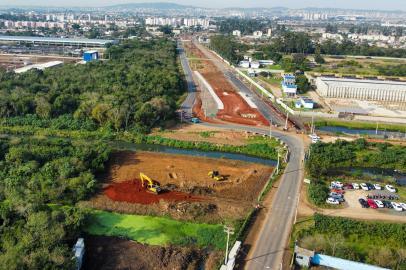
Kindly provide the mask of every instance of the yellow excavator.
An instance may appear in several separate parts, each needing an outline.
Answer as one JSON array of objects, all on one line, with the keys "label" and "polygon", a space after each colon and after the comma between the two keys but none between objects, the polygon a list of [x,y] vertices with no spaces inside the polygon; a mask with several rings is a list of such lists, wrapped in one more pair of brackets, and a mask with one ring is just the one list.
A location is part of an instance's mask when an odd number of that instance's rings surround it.
[{"label": "yellow excavator", "polygon": [[153,193],[157,195],[162,191],[161,187],[160,187],[159,183],[155,182],[150,178],[144,174],[142,173],[140,173],[140,179],[142,183],[142,186],[146,188],[148,192]]},{"label": "yellow excavator", "polygon": [[225,177],[221,175],[220,175],[219,171],[217,171],[213,170],[215,171],[211,171],[208,173],[208,177],[209,176],[216,181],[221,181],[225,180]]}]

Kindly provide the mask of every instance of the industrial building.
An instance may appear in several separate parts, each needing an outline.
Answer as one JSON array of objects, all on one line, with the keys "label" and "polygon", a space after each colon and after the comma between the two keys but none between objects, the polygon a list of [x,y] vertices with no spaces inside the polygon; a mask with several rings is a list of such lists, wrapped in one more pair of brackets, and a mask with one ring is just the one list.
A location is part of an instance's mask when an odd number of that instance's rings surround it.
[{"label": "industrial building", "polygon": [[352,79],[323,77],[318,77],[315,82],[317,88],[316,90],[321,97],[332,98],[355,99],[359,100],[382,101],[402,102],[406,102],[406,82],[375,80]]},{"label": "industrial building", "polygon": [[58,38],[42,37],[20,36],[6,36],[0,35],[0,43],[27,43],[31,44],[54,45],[67,46],[90,47],[104,47],[109,44],[114,44],[118,42],[114,40],[91,39],[80,38]]},{"label": "industrial building", "polygon": [[61,61],[51,61],[46,63],[27,65],[27,66],[15,69],[14,72],[18,74],[27,72],[28,71],[32,69],[42,70],[46,70],[45,69],[59,66],[63,65],[63,62]]}]

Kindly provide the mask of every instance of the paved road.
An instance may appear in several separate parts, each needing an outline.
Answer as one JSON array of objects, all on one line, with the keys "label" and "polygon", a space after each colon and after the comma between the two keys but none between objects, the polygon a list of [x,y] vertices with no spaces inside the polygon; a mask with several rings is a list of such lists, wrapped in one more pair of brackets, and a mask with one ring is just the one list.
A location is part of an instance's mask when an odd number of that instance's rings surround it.
[{"label": "paved road", "polygon": [[184,111],[191,116],[193,107],[196,97],[196,86],[193,80],[193,75],[192,77],[193,72],[190,67],[184,50],[180,41],[178,41],[178,50],[182,67],[184,71],[185,77],[187,83],[188,89],[189,92],[187,97],[180,107],[180,109]]},{"label": "paved road", "polygon": [[[273,130],[272,135],[279,138],[287,144],[290,152],[290,158],[287,166],[281,179],[280,184],[271,205],[266,207],[270,208],[266,215],[263,225],[258,235],[258,239],[246,259],[246,269],[281,269],[283,253],[287,245],[296,214],[299,199],[300,187],[303,177],[303,167],[304,147],[303,140],[297,136],[284,132]],[[269,129],[230,124],[221,125],[217,124],[202,123],[201,125],[210,126],[218,128],[249,131],[265,134],[269,134]],[[258,98],[253,100],[268,120],[273,119],[269,112],[268,105]],[[234,79],[234,74],[227,73],[227,68],[222,68],[225,75],[235,82],[236,86],[245,93],[250,90],[236,78]]]}]

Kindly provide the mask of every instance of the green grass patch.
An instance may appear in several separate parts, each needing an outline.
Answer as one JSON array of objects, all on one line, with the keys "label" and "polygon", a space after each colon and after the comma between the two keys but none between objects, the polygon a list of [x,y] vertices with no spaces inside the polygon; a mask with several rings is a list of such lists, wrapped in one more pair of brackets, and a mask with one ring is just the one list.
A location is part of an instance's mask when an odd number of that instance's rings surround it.
[{"label": "green grass patch", "polygon": [[[323,121],[319,121],[315,122],[316,127],[329,126],[339,127],[343,127],[351,129],[372,129],[372,130],[376,129],[376,123],[366,122],[349,121],[329,120],[321,120]],[[393,131],[398,132],[405,132],[406,130],[406,125],[398,124],[391,124],[379,123],[378,125],[378,129],[381,130]]]},{"label": "green grass patch", "polygon": [[184,246],[191,245],[201,247],[211,247],[217,249],[224,249],[226,240],[222,225],[216,225],[181,222],[167,218],[135,215],[122,214],[96,210],[91,210],[85,231],[90,234],[123,237],[145,244],[166,246],[171,244]]}]

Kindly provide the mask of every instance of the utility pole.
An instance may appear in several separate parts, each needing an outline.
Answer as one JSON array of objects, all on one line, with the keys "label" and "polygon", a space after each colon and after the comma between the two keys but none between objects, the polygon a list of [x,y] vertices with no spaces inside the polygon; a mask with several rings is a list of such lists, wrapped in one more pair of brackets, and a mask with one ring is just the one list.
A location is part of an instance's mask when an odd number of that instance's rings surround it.
[{"label": "utility pole", "polygon": [[288,122],[289,112],[287,112],[286,120],[285,125],[285,130],[289,129],[288,128]]},{"label": "utility pole", "polygon": [[226,251],[225,257],[225,261],[224,265],[227,265],[228,259],[229,242],[230,235],[234,234],[234,228],[233,228],[230,226],[225,225],[224,228],[224,232],[227,233]]},{"label": "utility pole", "polygon": [[276,170],[277,174],[279,174],[279,170],[280,160],[280,150],[279,147],[277,151],[278,153],[277,159],[277,163]]},{"label": "utility pole", "polygon": [[272,128],[273,122],[271,118],[270,123],[270,134],[269,135],[271,139],[272,137]]},{"label": "utility pole", "polygon": [[377,122],[376,129],[376,135],[378,135],[378,132],[379,122]]}]

